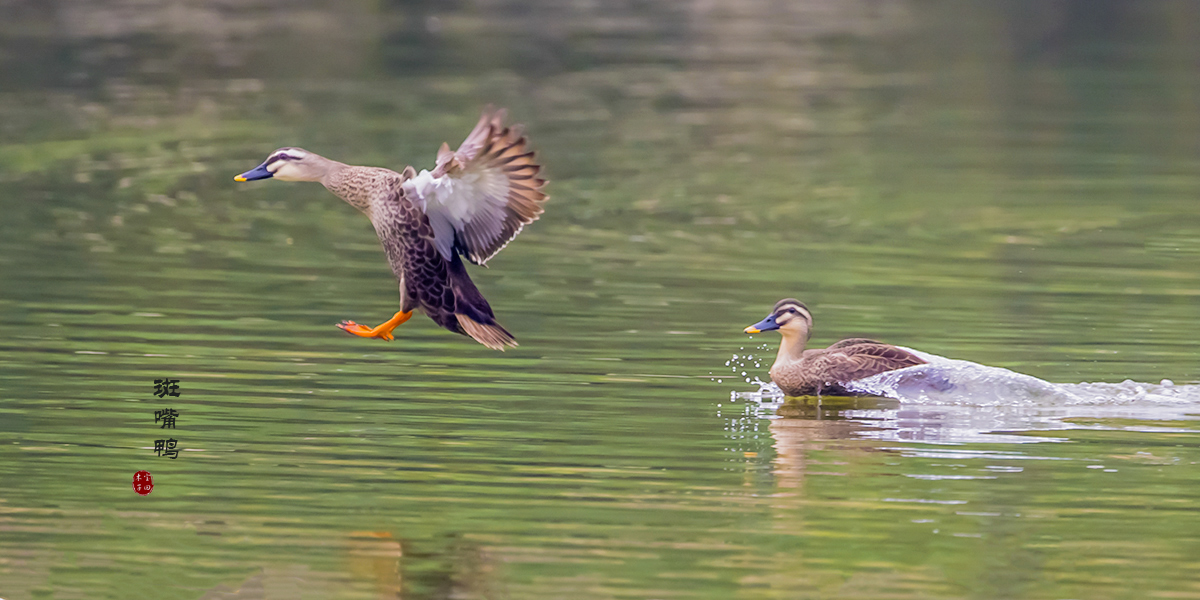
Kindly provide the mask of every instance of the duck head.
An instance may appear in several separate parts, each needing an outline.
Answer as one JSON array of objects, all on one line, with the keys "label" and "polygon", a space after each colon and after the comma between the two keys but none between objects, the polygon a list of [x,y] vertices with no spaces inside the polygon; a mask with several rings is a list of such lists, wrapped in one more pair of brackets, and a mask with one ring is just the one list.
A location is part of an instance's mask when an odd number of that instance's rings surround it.
[{"label": "duck head", "polygon": [[272,152],[265,161],[257,167],[234,177],[235,181],[243,182],[271,178],[286,181],[319,181],[338,163],[299,148],[285,147]]},{"label": "duck head", "polygon": [[750,334],[775,330],[779,330],[785,339],[791,339],[807,341],[811,335],[812,319],[811,313],[803,303],[797,300],[789,298],[777,302],[770,315],[761,321],[746,328],[744,332]]}]

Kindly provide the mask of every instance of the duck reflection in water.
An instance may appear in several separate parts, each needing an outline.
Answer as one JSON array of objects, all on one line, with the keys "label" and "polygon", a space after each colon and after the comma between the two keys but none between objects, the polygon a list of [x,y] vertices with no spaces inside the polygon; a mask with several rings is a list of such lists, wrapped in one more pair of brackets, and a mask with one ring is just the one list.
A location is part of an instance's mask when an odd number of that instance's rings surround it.
[{"label": "duck reflection in water", "polygon": [[[775,454],[772,472],[775,476],[775,485],[779,488],[791,488],[797,494],[804,486],[805,477],[815,471],[827,475],[841,475],[845,465],[854,462],[860,462],[865,453],[878,451],[873,440],[864,439],[859,433],[868,428],[860,423],[842,418],[839,411],[802,402],[790,401],[781,406],[776,412],[781,418],[770,421],[769,430]],[[812,458],[816,451],[834,458],[823,460]],[[874,405],[876,398],[863,399]]]},{"label": "duck reflection in water", "polygon": [[353,597],[372,597],[381,600],[398,600],[404,598],[493,598],[499,596],[495,572],[495,559],[485,549],[455,533],[424,541],[416,551],[410,551],[410,545],[387,531],[367,530],[322,540],[320,547],[338,546],[344,550],[344,561],[340,568],[331,569],[323,559],[314,564],[290,561],[292,555],[263,560],[263,564],[251,567],[253,572],[238,584],[225,583],[214,586],[200,596],[198,600],[264,600],[274,598],[321,598],[344,597],[350,592],[359,592]]}]

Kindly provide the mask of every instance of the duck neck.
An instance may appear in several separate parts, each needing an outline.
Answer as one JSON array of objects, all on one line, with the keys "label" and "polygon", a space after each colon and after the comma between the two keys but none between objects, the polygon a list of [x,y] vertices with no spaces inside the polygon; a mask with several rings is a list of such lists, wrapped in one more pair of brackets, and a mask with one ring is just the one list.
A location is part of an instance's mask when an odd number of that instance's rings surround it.
[{"label": "duck neck", "polygon": [[807,336],[798,334],[791,332],[783,332],[782,340],[778,352],[774,367],[781,366],[799,361],[806,348]]},{"label": "duck neck", "polygon": [[371,196],[378,186],[375,182],[378,178],[376,171],[387,171],[383,169],[378,169],[370,167],[357,167],[330,160],[330,164],[320,181],[328,190],[349,204],[365,213],[369,212]]}]

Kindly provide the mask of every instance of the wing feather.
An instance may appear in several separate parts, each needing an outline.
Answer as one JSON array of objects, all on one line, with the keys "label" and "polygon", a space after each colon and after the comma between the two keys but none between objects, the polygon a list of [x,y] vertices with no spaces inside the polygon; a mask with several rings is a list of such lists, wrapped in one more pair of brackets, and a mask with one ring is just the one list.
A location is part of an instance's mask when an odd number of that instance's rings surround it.
[{"label": "wing feather", "polygon": [[864,338],[849,338],[838,341],[832,344],[825,349],[831,350],[862,344],[868,344],[883,345],[882,343],[875,340]]},{"label": "wing feather", "polygon": [[[884,372],[925,363],[923,359],[897,347],[879,343],[871,340],[857,339],[854,344],[838,347],[828,355],[831,360],[831,370],[836,371],[835,377],[838,381],[846,382],[864,378]],[[840,354],[841,360],[836,359]],[[835,344],[831,349],[839,345]]]},{"label": "wing feather", "polygon": [[423,171],[404,184],[428,217],[435,232],[435,244],[446,259],[457,251],[476,264],[485,264],[521,231],[525,225],[538,219],[548,197],[542,190],[547,181],[539,176],[541,168],[519,127],[504,126],[505,112],[488,107],[457,151],[451,151],[445,143],[438,153],[437,165],[432,172]]}]

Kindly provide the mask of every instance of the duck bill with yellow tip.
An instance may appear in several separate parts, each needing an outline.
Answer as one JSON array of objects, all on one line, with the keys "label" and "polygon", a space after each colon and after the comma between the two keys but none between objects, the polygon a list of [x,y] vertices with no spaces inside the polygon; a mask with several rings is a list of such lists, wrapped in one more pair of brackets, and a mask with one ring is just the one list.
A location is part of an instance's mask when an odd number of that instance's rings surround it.
[{"label": "duck bill with yellow tip", "polygon": [[235,176],[234,180],[240,182],[258,180],[270,178],[274,176],[273,172],[267,169],[267,163],[264,163],[251,170],[236,176]]},{"label": "duck bill with yellow tip", "polygon": [[744,332],[748,334],[753,334],[768,331],[777,330],[781,327],[776,321],[775,315],[772,314],[759,322],[744,329]]}]

